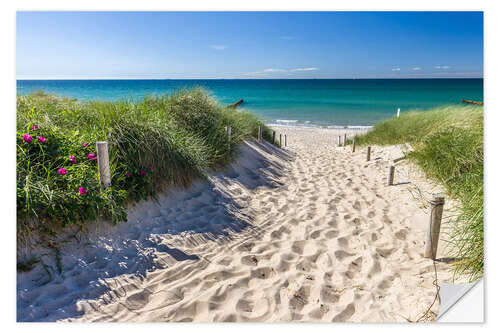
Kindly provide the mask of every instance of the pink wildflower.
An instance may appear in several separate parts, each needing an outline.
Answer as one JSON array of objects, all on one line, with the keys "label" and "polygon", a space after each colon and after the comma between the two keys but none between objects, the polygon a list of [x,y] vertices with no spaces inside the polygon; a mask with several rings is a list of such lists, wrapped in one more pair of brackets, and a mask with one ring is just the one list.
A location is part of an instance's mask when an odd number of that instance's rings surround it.
[{"label": "pink wildflower", "polygon": [[24,136],[23,134],[23,139],[25,142],[30,143],[32,140],[32,136],[27,134],[25,134]]},{"label": "pink wildflower", "polygon": [[154,166],[150,165],[147,167],[152,171],[153,171],[153,167]]},{"label": "pink wildflower", "polygon": [[86,195],[87,191],[84,187],[79,187],[79,191],[80,195]]},{"label": "pink wildflower", "polygon": [[140,173],[141,176],[146,176],[147,174],[148,173],[144,170],[141,170]]},{"label": "pink wildflower", "polygon": [[46,138],[39,136],[37,137],[40,142],[45,143],[46,142]]},{"label": "pink wildflower", "polygon": [[96,154],[92,153],[89,153],[88,155],[88,159],[93,160],[97,160],[97,158]]},{"label": "pink wildflower", "polygon": [[125,176],[127,177],[131,177],[133,175],[129,172],[126,172]]},{"label": "pink wildflower", "polygon": [[39,125],[37,124],[36,124],[32,126],[32,130],[38,130],[39,129]]},{"label": "pink wildflower", "polygon": [[69,156],[69,161],[74,164],[76,161],[76,157],[74,155],[70,155],[72,156]]},{"label": "pink wildflower", "polygon": [[58,168],[58,174],[61,175],[65,175],[67,172],[68,171],[64,168],[60,168],[59,170]]},{"label": "pink wildflower", "polygon": [[89,143],[82,143],[82,147],[88,147],[89,145]]}]

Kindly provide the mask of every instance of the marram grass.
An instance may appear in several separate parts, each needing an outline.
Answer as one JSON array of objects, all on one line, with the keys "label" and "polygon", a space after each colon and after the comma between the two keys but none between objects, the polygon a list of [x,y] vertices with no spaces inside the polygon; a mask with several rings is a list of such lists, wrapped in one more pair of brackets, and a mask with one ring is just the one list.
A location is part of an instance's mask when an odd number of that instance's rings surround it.
[{"label": "marram grass", "polygon": [[[263,126],[263,137],[270,141],[272,131],[253,115],[236,109],[230,109],[220,105],[201,89],[179,91],[170,95],[147,97],[139,101],[127,101],[109,102],[99,101],[81,102],[40,93],[17,97],[17,208],[18,238],[24,239],[32,232],[53,235],[62,227],[71,224],[83,225],[89,221],[104,218],[117,222],[126,220],[125,207],[127,203],[154,196],[164,186],[186,186],[195,178],[204,177],[207,171],[227,163],[235,155],[237,145],[245,139],[257,135],[259,125]],[[96,141],[108,141],[112,179],[110,188],[100,189],[96,157]],[[227,124],[232,127],[231,144],[228,148],[225,131]]]},{"label": "marram grass", "polygon": [[434,109],[423,112],[412,112],[404,113],[398,118],[393,118],[377,124],[374,129],[366,134],[356,137],[356,143],[360,145],[374,144],[383,145],[410,143],[415,149],[408,156],[418,163],[427,175],[444,185],[450,195],[460,201],[462,210],[459,216],[452,221],[449,247],[450,255],[458,260],[453,263],[457,273],[466,276],[472,281],[482,276],[484,263],[484,250],[483,243],[484,235],[483,220],[484,212],[483,193],[484,185],[483,178],[484,174],[483,165],[483,108],[475,106],[455,106]]}]

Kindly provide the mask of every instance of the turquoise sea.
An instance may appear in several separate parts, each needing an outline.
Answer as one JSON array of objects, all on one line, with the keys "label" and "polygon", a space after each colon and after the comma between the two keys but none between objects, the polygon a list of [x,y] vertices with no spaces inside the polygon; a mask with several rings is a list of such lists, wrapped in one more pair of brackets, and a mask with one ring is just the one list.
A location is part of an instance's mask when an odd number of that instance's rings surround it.
[{"label": "turquoise sea", "polygon": [[418,109],[428,109],[434,107],[461,103],[461,98],[483,101],[483,79],[341,79],[277,80],[267,79],[265,80],[17,80],[17,94],[25,94],[40,90],[62,96],[66,96],[83,100],[101,99],[105,100],[138,99],[147,95],[168,93],[182,88],[201,87],[205,89],[223,104],[231,104],[240,99],[245,100],[241,107],[262,117],[270,124],[313,126],[367,126],[395,115],[398,108],[403,112]]}]

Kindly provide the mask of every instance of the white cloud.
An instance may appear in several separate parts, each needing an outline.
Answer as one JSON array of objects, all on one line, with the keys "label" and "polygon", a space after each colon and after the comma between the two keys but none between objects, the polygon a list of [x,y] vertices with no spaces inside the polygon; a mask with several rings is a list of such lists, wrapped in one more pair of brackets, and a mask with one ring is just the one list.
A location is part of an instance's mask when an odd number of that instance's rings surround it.
[{"label": "white cloud", "polygon": [[396,68],[392,68],[392,71],[398,71],[402,70],[398,67]]},{"label": "white cloud", "polygon": [[209,47],[216,50],[223,50],[227,48],[227,46],[225,45],[210,45]]},{"label": "white cloud", "polygon": [[268,68],[270,69],[265,69],[260,72],[262,72],[266,73],[279,72],[284,72],[288,71],[284,69],[280,69]]},{"label": "white cloud", "polygon": [[422,69],[419,67],[413,67],[412,70],[415,71],[419,71]]},{"label": "white cloud", "polygon": [[449,66],[435,66],[435,69],[448,69],[451,67]]},{"label": "white cloud", "polygon": [[315,67],[309,67],[305,68],[286,69],[274,68],[270,68],[254,72],[246,73],[243,75],[266,75],[274,73],[282,73],[288,75],[293,75],[291,74],[296,72],[315,71],[320,69],[316,67]]},{"label": "white cloud", "polygon": [[307,68],[298,68],[290,70],[291,72],[304,71],[315,71],[319,69],[320,68],[313,67],[309,67]]},{"label": "white cloud", "polygon": [[280,38],[284,40],[292,40],[296,38],[293,36],[281,36]]}]

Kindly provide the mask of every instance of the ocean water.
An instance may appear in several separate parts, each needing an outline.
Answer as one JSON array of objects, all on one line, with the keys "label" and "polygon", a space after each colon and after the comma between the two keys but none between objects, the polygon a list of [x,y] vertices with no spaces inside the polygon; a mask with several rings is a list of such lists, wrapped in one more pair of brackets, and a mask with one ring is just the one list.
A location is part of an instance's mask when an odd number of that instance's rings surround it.
[{"label": "ocean water", "polygon": [[139,99],[147,95],[168,93],[183,88],[202,87],[222,104],[231,104],[240,99],[245,100],[241,107],[261,117],[271,124],[314,126],[368,126],[394,116],[399,107],[403,113],[409,110],[423,110],[446,105],[461,104],[461,98],[483,101],[483,79],[338,79],[324,80],[320,79],[302,80],[267,80],[17,80],[17,94],[26,94],[40,90],[61,96],[66,96],[82,100],[100,99],[105,100]]}]

